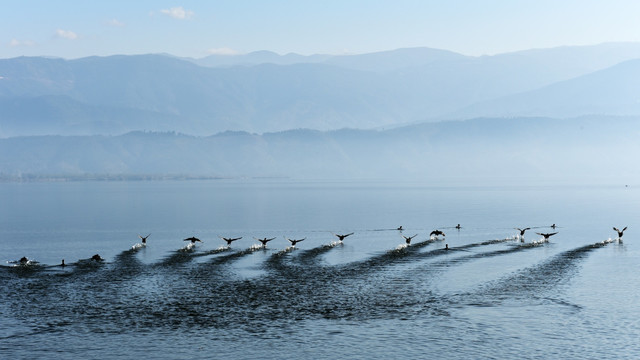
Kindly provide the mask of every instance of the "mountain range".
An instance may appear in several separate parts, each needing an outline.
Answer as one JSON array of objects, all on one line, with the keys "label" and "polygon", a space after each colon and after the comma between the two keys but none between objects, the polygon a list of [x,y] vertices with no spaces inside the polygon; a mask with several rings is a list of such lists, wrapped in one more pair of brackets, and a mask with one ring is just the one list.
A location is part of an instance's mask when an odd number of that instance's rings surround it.
[{"label": "mountain range", "polygon": [[0,137],[40,135],[116,135],[136,131],[174,131],[189,135],[206,136],[230,130],[254,133],[271,133],[300,128],[323,131],[347,128],[368,129],[388,129],[415,123],[490,117],[543,117],[560,118],[599,115],[640,116],[640,87],[634,84],[640,74],[640,43],[613,43],[590,46],[532,50],[491,56],[472,57],[438,49],[414,48],[359,55],[279,55],[265,51],[239,55],[187,59],[166,55],[144,55],[93,57],[70,60],[40,57],[24,57],[0,60]]},{"label": "mountain range", "polygon": [[572,119],[530,118],[490,118],[417,124],[385,130],[365,130],[347,129],[328,131],[302,129],[271,133],[225,132],[210,136],[194,136],[170,132],[135,132],[114,136],[99,135],[85,136],[35,136],[0,139],[0,180],[20,181],[62,179],[108,179],[268,177],[307,179],[382,179],[436,183],[494,183],[520,184],[546,182],[628,184],[640,178],[640,168],[633,166],[640,151],[640,117],[581,117]]}]

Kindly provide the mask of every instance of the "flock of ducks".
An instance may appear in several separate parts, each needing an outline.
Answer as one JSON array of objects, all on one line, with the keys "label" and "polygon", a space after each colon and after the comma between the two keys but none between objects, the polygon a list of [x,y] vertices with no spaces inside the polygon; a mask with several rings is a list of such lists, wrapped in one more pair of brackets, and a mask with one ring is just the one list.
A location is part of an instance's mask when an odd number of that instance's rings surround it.
[{"label": "flock of ducks", "polygon": [[[262,247],[266,248],[268,242],[276,239],[276,237],[270,238],[258,238],[254,237],[255,240],[259,241],[262,245]],[[233,242],[242,239],[242,237],[230,238],[218,236],[228,244],[226,245],[230,247]],[[286,237],[284,238],[290,242],[292,247],[295,247],[296,244],[305,240],[307,238],[295,239],[286,238]],[[332,234],[336,236],[341,243],[345,238],[354,234],[353,232],[346,234]],[[190,241],[192,245],[198,242],[203,242],[199,238],[193,237],[190,237],[183,240],[186,241]],[[142,240],[142,244],[146,244],[146,239],[148,236],[143,238],[140,234],[139,236]]]},{"label": "flock of ducks", "polygon": [[[410,246],[411,242],[418,234],[410,236],[405,236],[402,232],[404,229],[402,225],[395,229],[400,231],[402,236],[405,240],[405,245]],[[530,226],[525,228],[513,228],[519,232],[517,238],[524,243],[524,236],[526,231],[531,229]],[[430,232],[430,238],[437,238],[446,236],[443,231],[437,229]],[[229,248],[234,241],[242,240],[242,237],[231,238],[219,236],[225,242]],[[277,238],[258,238],[254,237],[254,239],[260,242],[263,248],[266,248],[268,242]],[[13,263],[24,266],[34,263],[26,257],[22,257],[19,261]],[[548,241],[551,236],[558,234],[558,232],[544,233],[534,232],[543,237],[543,241]],[[341,244],[345,238],[355,234],[353,232],[345,234],[332,234],[337,237]],[[291,243],[291,247],[295,247],[297,243],[304,241],[307,238],[296,239],[284,238]],[[99,254],[95,254],[88,260],[95,262],[101,262],[105,260]],[[613,230],[617,232],[619,241],[627,229],[626,226],[621,230],[613,226]],[[203,241],[198,238],[193,236],[183,240],[188,241],[192,244]],[[151,234],[145,236],[137,235],[141,240],[142,246],[146,246],[147,240]],[[65,267],[65,261],[64,258],[58,266]],[[458,230],[462,228],[458,223],[454,228]],[[556,224],[554,223],[549,228],[556,229]],[[445,250],[449,250],[448,244],[445,244]]]}]

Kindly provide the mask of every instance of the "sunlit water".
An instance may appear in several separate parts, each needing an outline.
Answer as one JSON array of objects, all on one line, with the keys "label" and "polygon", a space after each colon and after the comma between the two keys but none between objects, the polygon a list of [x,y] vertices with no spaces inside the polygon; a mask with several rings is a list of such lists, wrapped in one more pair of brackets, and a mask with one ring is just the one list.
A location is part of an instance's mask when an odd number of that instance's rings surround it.
[{"label": "sunlit water", "polygon": [[[638,358],[640,354],[640,265],[639,238],[640,193],[635,186],[508,186],[504,187],[436,186],[420,183],[299,182],[282,180],[222,181],[195,182],[96,182],[0,184],[0,294],[0,358],[152,358],[156,359],[265,358],[517,358]],[[628,227],[621,242],[611,227]],[[255,238],[276,237],[263,249]],[[515,227],[532,227],[521,241]],[[545,243],[537,233],[559,232]],[[438,228],[447,236],[432,239],[428,234]],[[182,240],[193,236],[204,241],[193,246]],[[219,237],[241,237],[229,247]],[[333,235],[354,232],[341,243]],[[305,239],[292,248],[286,238]],[[141,246],[139,235],[149,235],[147,246]],[[417,235],[407,247],[403,236]],[[105,261],[89,260],[96,253]],[[63,258],[68,267],[57,266]],[[24,255],[30,262],[19,264]]]}]

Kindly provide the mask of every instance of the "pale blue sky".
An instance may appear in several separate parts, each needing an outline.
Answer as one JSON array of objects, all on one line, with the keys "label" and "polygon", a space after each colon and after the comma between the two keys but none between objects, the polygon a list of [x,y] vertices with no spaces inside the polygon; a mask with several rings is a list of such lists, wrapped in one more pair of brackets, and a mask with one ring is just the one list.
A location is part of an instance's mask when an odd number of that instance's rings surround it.
[{"label": "pale blue sky", "polygon": [[407,47],[429,47],[449,50],[468,55],[493,54],[535,48],[545,48],[566,45],[589,45],[607,42],[640,42],[640,0],[467,0],[368,0],[261,0],[161,1],[138,0],[129,1],[51,0],[0,0],[2,11],[0,18],[0,59],[21,56],[51,56],[74,58],[95,55],[163,53],[200,58],[212,53],[245,53],[258,50],[270,50],[282,54],[293,52],[306,55],[317,53],[365,53]]}]

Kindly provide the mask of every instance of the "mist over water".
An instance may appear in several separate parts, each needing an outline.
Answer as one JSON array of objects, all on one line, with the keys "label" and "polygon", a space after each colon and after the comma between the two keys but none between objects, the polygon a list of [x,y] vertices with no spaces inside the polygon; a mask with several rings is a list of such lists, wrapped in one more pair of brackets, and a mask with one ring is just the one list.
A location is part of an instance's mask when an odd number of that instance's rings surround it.
[{"label": "mist over water", "polygon": [[[260,358],[429,357],[462,359],[475,358],[637,358],[640,324],[635,318],[640,277],[637,268],[640,252],[635,244],[640,193],[634,186],[436,186],[420,183],[337,181],[223,180],[217,181],[147,182],[0,183],[0,258],[0,294],[0,353],[3,357],[122,358],[145,356],[156,358]],[[621,242],[611,227],[628,227]],[[243,237],[229,247],[218,237]],[[276,237],[264,248],[253,238]],[[559,232],[545,243],[537,233]],[[193,236],[204,241],[193,246],[182,239]],[[515,228],[531,227],[521,241]],[[438,228],[447,235],[435,239],[428,234]],[[24,255],[33,261],[24,267],[16,263]],[[286,239],[306,239],[292,248]],[[342,243],[333,235],[351,233]],[[145,247],[138,236],[150,234]],[[416,234],[408,247],[403,237]],[[105,261],[89,260],[96,253]],[[65,258],[66,268],[57,266]]]}]

